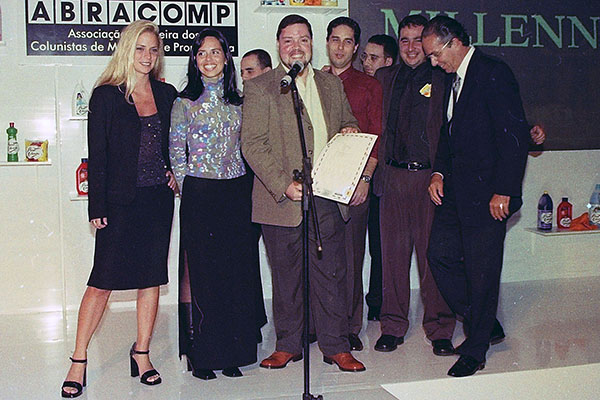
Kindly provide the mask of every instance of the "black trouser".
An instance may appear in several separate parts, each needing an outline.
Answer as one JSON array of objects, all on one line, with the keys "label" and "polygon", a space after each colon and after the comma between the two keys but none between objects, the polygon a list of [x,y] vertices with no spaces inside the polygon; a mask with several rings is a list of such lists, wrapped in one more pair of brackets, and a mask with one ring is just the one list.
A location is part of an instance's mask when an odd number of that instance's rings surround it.
[{"label": "black trouser", "polygon": [[380,234],[379,209],[380,198],[371,192],[369,203],[368,228],[369,248],[369,253],[371,258],[371,262],[369,282],[369,289],[365,299],[369,308],[381,309],[382,303],[382,267],[381,244]]},{"label": "black trouser", "polygon": [[506,220],[501,222],[490,219],[482,222],[477,226],[464,226],[458,215],[452,189],[447,184],[444,188],[443,205],[436,207],[428,251],[428,258],[431,271],[443,297],[454,312],[463,317],[468,337],[461,346],[461,354],[470,356],[481,362],[485,361],[485,357],[495,319],[498,304],[499,288],[503,257],[504,240],[506,232]]}]

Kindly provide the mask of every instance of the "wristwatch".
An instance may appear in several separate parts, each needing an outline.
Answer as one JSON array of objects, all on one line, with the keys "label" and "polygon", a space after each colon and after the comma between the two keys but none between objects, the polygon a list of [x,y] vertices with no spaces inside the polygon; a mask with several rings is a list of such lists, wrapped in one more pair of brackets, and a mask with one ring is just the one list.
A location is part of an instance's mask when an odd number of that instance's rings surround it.
[{"label": "wristwatch", "polygon": [[367,183],[370,183],[372,179],[372,177],[368,175],[362,175],[360,179]]}]

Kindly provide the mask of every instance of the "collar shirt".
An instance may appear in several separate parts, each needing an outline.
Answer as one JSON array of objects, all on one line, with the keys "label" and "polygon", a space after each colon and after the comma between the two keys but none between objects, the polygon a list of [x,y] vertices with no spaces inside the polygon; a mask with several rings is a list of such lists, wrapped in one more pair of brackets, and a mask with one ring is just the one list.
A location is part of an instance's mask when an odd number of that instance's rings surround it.
[{"label": "collar shirt", "polygon": [[449,122],[452,118],[454,105],[460,97],[464,83],[468,67],[469,64],[475,50],[475,47],[469,45],[469,49],[458,68],[456,73],[455,80],[459,78],[457,87],[456,92],[456,99],[454,99],[454,91],[451,91],[451,98],[448,105],[447,116]]},{"label": "collar shirt", "polygon": [[[311,64],[308,64],[306,68],[307,75],[305,81],[301,78],[296,78],[296,83],[298,91],[311,122],[313,130],[313,142],[314,152],[313,163],[317,160],[320,153],[327,144],[328,138],[327,128],[318,89],[314,78],[315,74]],[[287,72],[290,70],[284,66]]]},{"label": "collar shirt", "polygon": [[[353,114],[358,121],[360,132],[380,135],[382,126],[381,122],[382,118],[382,89],[380,83],[374,78],[364,73],[357,70],[351,66],[337,76],[342,80],[345,93],[350,104]],[[379,140],[377,140],[369,157],[377,158]]]},{"label": "collar shirt", "polygon": [[386,162],[393,161],[400,163],[405,162],[416,162],[425,163],[429,162],[429,143],[426,130],[431,93],[432,69],[429,63],[424,63],[413,69],[405,67],[397,75],[392,92],[392,98],[388,118],[386,132],[388,136],[386,142]]}]

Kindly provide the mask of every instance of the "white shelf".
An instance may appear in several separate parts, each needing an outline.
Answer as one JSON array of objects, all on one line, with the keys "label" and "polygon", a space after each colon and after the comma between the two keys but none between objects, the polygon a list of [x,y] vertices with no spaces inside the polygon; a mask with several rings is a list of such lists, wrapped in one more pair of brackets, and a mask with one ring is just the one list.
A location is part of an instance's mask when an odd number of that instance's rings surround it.
[{"label": "white shelf", "polygon": [[74,192],[69,192],[69,195],[70,201],[88,201],[88,196],[79,196],[77,192],[73,191]]},{"label": "white shelf", "polygon": [[264,5],[260,4],[256,10],[257,12],[270,13],[302,14],[302,13],[327,14],[340,14],[346,12],[348,8],[347,6],[348,0],[338,0],[338,6],[334,7],[326,6],[315,6],[317,5],[309,6],[273,5]]},{"label": "white shelf", "polygon": [[33,161],[29,161],[7,162],[0,162],[0,166],[14,167],[19,166],[43,166],[52,165],[52,161],[50,159],[47,161],[39,162]]},{"label": "white shelf", "polygon": [[534,228],[525,228],[526,231],[537,234],[543,236],[562,236],[567,235],[588,234],[595,234],[600,233],[600,229],[592,230],[575,231],[569,230],[559,230],[555,227],[549,231],[545,231]]},{"label": "white shelf", "polygon": [[68,119],[70,120],[87,120],[87,116],[73,116]]}]

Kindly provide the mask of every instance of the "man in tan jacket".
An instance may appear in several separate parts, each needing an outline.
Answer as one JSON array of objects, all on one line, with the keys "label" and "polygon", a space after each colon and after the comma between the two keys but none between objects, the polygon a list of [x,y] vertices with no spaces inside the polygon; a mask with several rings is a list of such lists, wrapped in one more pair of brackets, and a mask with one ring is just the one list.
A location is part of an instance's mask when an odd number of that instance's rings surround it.
[{"label": "man in tan jacket", "polygon": [[[338,132],[357,132],[358,124],[352,113],[341,82],[336,76],[313,69],[310,63],[312,56],[312,30],[308,20],[298,15],[288,15],[280,22],[277,33],[277,46],[281,62],[277,68],[245,83],[245,93],[242,129],[242,151],[256,175],[253,192],[253,221],[262,224],[263,236],[273,277],[273,314],[277,338],[276,351],[259,365],[265,368],[284,368],[289,361],[299,361],[302,357],[303,307],[302,294],[302,218],[301,204],[302,185],[293,180],[293,169],[302,169],[302,154],[291,92],[280,88],[280,82],[295,61],[299,60],[306,66],[298,76],[296,81],[303,106],[302,118],[308,154],[314,162],[330,138]],[[314,241],[314,228],[310,222],[310,297],[317,339],[326,363],[335,364],[343,371],[361,371],[366,368],[350,354],[346,308],[345,256],[343,226],[347,209],[332,201],[316,197],[317,214],[323,243],[323,254],[318,258]]]}]

